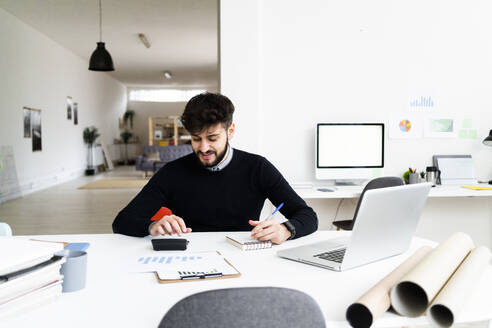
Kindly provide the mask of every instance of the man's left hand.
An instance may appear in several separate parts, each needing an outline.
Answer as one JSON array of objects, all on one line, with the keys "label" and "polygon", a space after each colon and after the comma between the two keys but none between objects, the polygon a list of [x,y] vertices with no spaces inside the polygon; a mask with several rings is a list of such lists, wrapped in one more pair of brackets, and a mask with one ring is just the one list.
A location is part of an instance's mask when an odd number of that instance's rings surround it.
[{"label": "man's left hand", "polygon": [[249,220],[250,225],[254,226],[251,232],[251,237],[258,240],[263,241],[269,240],[275,244],[280,244],[287,240],[291,235],[290,231],[283,224],[279,224],[275,219],[268,219],[270,220],[260,221]]}]

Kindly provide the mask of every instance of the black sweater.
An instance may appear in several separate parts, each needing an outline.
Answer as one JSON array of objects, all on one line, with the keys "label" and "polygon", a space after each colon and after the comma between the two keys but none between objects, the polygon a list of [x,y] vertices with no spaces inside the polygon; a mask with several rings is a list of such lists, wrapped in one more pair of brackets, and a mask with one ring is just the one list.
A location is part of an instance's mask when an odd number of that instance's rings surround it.
[{"label": "black sweater", "polygon": [[283,202],[284,204],[280,211],[296,228],[296,238],[312,233],[317,230],[318,222],[316,214],[294,191],[276,168],[263,157],[234,149],[233,157],[230,163],[220,171],[213,172],[204,168],[193,153],[169,163],[159,170],[139,193],[116,217],[112,226],[114,232],[132,236],[145,236],[149,234],[150,218],[163,206],[171,209],[174,214],[182,218],[187,226],[195,232],[206,231],[249,231],[253,228],[247,220],[258,220],[266,197],[276,206]]}]

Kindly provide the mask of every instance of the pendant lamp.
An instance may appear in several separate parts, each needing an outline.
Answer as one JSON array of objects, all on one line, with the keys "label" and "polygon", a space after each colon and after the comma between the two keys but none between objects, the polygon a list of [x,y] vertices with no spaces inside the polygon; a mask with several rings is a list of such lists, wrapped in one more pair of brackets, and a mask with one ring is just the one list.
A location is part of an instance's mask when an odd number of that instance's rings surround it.
[{"label": "pendant lamp", "polygon": [[97,47],[92,54],[90,59],[89,66],[89,70],[94,71],[114,71],[113,61],[109,52],[105,48],[105,44],[102,40],[102,11],[101,0],[99,0],[99,22],[100,40],[97,44]]}]

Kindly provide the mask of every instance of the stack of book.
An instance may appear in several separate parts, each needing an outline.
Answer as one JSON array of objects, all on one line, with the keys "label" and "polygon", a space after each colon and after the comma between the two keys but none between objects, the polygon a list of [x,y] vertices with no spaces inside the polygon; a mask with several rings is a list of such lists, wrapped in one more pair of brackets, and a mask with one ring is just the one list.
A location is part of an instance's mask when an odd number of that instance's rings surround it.
[{"label": "stack of book", "polygon": [[40,306],[56,299],[61,294],[63,277],[60,273],[61,265],[66,261],[63,257],[53,255],[57,252],[63,250],[63,243],[42,242],[8,237],[0,237],[0,318],[12,315],[16,313]]}]

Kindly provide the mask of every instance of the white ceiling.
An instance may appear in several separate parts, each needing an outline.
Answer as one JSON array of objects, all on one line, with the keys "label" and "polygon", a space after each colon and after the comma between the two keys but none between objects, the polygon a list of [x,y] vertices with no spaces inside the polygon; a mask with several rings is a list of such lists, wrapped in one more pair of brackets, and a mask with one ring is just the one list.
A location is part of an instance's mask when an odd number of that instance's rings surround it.
[{"label": "white ceiling", "polygon": [[[210,89],[218,89],[218,0],[102,0],[103,22],[102,26],[103,32],[102,38],[113,59],[115,71],[108,74],[128,86],[191,87],[204,87]],[[99,0],[0,0],[0,7],[49,37],[85,60],[87,64],[99,38]],[[152,44],[148,50],[138,38],[138,33],[144,33]],[[173,78],[169,80],[164,79],[163,72],[167,70],[172,72]]]}]

